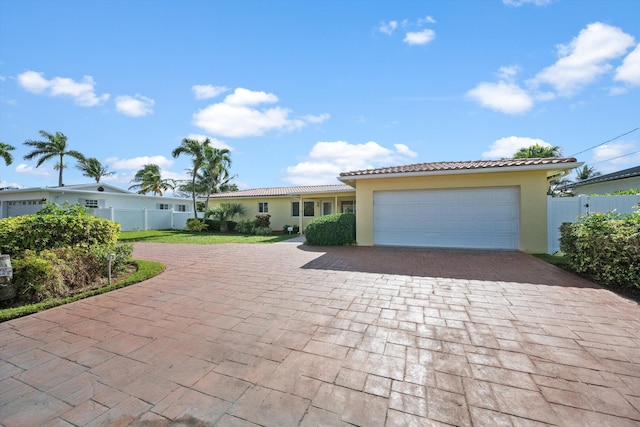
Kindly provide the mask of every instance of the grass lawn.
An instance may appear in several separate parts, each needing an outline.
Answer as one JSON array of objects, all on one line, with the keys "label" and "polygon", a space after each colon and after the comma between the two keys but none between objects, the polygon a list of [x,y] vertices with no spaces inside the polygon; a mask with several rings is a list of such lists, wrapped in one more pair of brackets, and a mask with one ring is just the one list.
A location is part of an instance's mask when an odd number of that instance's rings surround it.
[{"label": "grass lawn", "polygon": [[123,243],[142,242],[174,243],[193,244],[213,244],[236,243],[274,243],[290,239],[297,236],[293,235],[272,235],[268,236],[246,235],[234,233],[229,233],[225,234],[221,233],[195,232],[180,230],[149,230],[145,231],[140,231],[122,232],[119,238],[119,242]]}]

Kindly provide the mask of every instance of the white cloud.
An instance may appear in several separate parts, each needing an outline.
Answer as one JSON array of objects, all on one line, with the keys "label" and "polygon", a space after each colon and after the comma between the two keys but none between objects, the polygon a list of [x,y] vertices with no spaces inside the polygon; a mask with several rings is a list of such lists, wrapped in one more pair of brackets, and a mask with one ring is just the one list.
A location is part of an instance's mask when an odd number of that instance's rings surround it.
[{"label": "white cloud", "polygon": [[138,94],[134,96],[118,96],[115,98],[116,110],[121,113],[133,117],[139,117],[148,115],[153,113],[153,106],[156,102],[154,100]]},{"label": "white cloud", "polygon": [[634,86],[640,85],[640,45],[639,43],[632,52],[628,54],[621,65],[616,70],[614,79]]},{"label": "white cloud", "polygon": [[493,142],[488,151],[482,152],[482,159],[490,159],[511,158],[519,149],[529,147],[536,144],[546,147],[551,147],[552,145],[540,139],[525,137],[510,136],[510,137],[501,138]]},{"label": "white cloud", "polygon": [[407,32],[403,41],[410,45],[424,45],[432,41],[435,37],[435,31],[429,29],[425,29],[420,31],[414,32]]},{"label": "white cloud", "polygon": [[628,48],[634,44],[634,38],[630,35],[625,33],[619,28],[598,22],[587,25],[568,45],[558,45],[557,48],[560,58],[555,64],[544,69],[535,76],[530,82],[534,88],[541,84],[550,84],[561,96],[573,96],[585,86],[593,82],[602,75],[612,70],[612,66],[609,61],[624,55]]},{"label": "white cloud", "polygon": [[46,177],[50,176],[50,171],[45,168],[36,168],[23,163],[16,165],[15,171],[16,173],[34,176]]},{"label": "white cloud", "polygon": [[382,23],[378,28],[378,31],[388,35],[392,35],[395,30],[398,26],[398,22],[394,20],[393,20],[386,23]]},{"label": "white cloud", "polygon": [[43,73],[32,71],[27,71],[17,76],[18,84],[26,90],[32,93],[39,94],[45,94],[51,96],[64,96],[72,98],[77,105],[89,107],[101,104],[110,98],[110,94],[105,94],[98,96],[95,91],[95,82],[91,76],[84,76],[81,82],[77,82],[70,78],[62,77],[55,77],[50,80],[46,80]]},{"label": "white cloud", "polygon": [[317,116],[304,116],[297,118],[290,118],[291,110],[277,106],[269,108],[260,108],[260,104],[269,104],[278,103],[277,95],[260,91],[253,91],[238,87],[234,92],[226,97],[223,102],[209,105],[193,114],[193,124],[214,135],[237,138],[255,136],[260,136],[271,130],[290,131],[304,127],[309,123],[318,123],[327,119],[330,115],[324,114]]},{"label": "white cloud", "polygon": [[161,155],[157,155],[155,156],[142,156],[129,159],[120,159],[116,157],[112,157],[105,159],[105,163],[115,169],[136,170],[136,171],[148,164],[156,164],[162,169],[170,167],[174,164],[173,160],[167,158]]},{"label": "white cloud", "polygon": [[503,4],[507,4],[506,5],[518,7],[528,3],[532,4],[536,6],[546,6],[550,4],[556,0],[503,0]]},{"label": "white cloud", "polygon": [[435,24],[436,22],[436,20],[431,16],[425,16],[427,17],[418,19],[417,24],[419,26],[421,26],[425,24]]},{"label": "white cloud", "polygon": [[305,160],[293,166],[287,168],[284,180],[295,185],[312,185],[337,183],[336,178],[341,172],[393,165],[405,163],[411,158],[417,157],[416,153],[412,151],[405,144],[394,144],[395,150],[388,149],[373,141],[362,144],[350,144],[344,141],[337,141],[333,142],[317,142]]},{"label": "white cloud", "polygon": [[195,85],[191,87],[197,100],[202,99],[214,98],[225,92],[229,90],[229,88],[223,86],[201,85]]},{"label": "white cloud", "polygon": [[610,166],[601,168],[606,169],[618,170],[624,165],[637,165],[640,161],[640,153],[628,155],[639,150],[635,143],[629,142],[615,142],[594,148],[593,158],[591,163],[604,162]]},{"label": "white cloud", "polygon": [[492,109],[507,114],[520,114],[529,111],[533,105],[533,99],[527,92],[515,83],[504,81],[496,83],[483,82],[479,84],[475,88],[468,91],[466,95],[477,102],[483,107]]},{"label": "white cloud", "polygon": [[233,148],[227,144],[225,142],[218,139],[201,134],[190,134],[185,137],[189,139],[194,139],[202,143],[205,139],[209,138],[212,147],[222,149],[226,149],[233,150]]}]

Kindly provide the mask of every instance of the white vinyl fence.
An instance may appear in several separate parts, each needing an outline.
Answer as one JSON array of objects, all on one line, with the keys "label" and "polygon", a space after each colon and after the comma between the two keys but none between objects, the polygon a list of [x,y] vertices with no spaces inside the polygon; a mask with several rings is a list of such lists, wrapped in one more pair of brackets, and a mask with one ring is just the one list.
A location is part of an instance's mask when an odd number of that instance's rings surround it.
[{"label": "white vinyl fence", "polygon": [[118,208],[105,208],[103,209],[88,209],[91,215],[101,218],[112,220],[120,224],[122,231],[153,230],[168,229],[185,229],[187,220],[193,217],[193,212],[181,212],[170,210],[166,210],[139,208],[130,209]]},{"label": "white vinyl fence", "polygon": [[573,223],[578,221],[580,216],[587,215],[591,213],[616,211],[618,213],[633,213],[640,203],[640,195],[600,196],[592,196],[582,195],[575,197],[548,197],[547,209],[548,213],[548,253],[552,254],[559,251],[560,247],[559,243],[560,235],[559,227],[565,222],[569,222]]}]

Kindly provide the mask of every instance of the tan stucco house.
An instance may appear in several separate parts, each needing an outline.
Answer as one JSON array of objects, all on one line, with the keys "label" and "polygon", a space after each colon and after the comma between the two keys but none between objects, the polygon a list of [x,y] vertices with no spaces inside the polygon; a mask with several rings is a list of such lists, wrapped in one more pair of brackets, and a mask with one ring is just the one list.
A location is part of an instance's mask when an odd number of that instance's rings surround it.
[{"label": "tan stucco house", "polygon": [[248,211],[244,218],[252,218],[259,213],[270,213],[272,229],[279,229],[286,224],[300,224],[301,231],[312,218],[328,213],[351,211],[356,213],[356,244],[363,246],[383,245],[396,246],[521,250],[530,253],[545,253],[547,249],[547,192],[550,180],[565,176],[572,169],[582,165],[573,158],[545,158],[423,163],[410,165],[345,172],[337,178],[346,185],[328,186],[290,187],[250,190],[212,195],[211,207],[223,203],[242,203]]}]

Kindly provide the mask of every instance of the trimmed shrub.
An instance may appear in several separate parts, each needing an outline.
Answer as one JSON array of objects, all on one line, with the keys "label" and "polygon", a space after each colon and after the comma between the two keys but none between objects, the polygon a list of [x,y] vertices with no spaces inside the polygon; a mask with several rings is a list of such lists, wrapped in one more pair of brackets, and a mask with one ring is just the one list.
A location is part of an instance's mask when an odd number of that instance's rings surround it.
[{"label": "trimmed shrub", "polygon": [[254,234],[256,229],[256,221],[252,220],[244,220],[237,223],[236,229],[239,233],[244,234]]},{"label": "trimmed shrub", "polygon": [[236,231],[237,223],[238,222],[228,220],[227,222],[226,220],[226,231],[231,232],[232,232]]},{"label": "trimmed shrub", "polygon": [[270,216],[272,215],[266,214],[260,214],[256,215],[256,227],[263,228],[268,227],[266,228],[270,227]]},{"label": "trimmed shrub", "polygon": [[567,258],[569,267],[578,273],[586,274],[599,283],[610,286],[637,291],[640,291],[640,211],[633,214],[621,215],[613,213],[597,213],[581,218],[580,222],[572,224],[566,223],[560,227],[561,232],[560,247]]},{"label": "trimmed shrub", "polygon": [[204,222],[207,226],[207,230],[210,232],[219,232],[220,230],[220,221],[215,219],[205,219]]},{"label": "trimmed shrub", "polygon": [[108,220],[85,215],[69,214],[35,214],[0,219],[0,253],[8,254],[14,257],[18,257],[27,250],[32,250],[38,252],[48,249],[63,247],[92,247],[97,246],[112,247],[116,245],[121,228],[118,223]]},{"label": "trimmed shrub", "polygon": [[341,213],[322,216],[311,221],[308,225],[305,230],[306,243],[310,245],[325,246],[334,246],[352,244],[356,242],[355,237],[355,214],[339,214]]},{"label": "trimmed shrub", "polygon": [[270,227],[256,227],[254,231],[254,234],[260,236],[268,236],[272,234],[272,231]]}]

